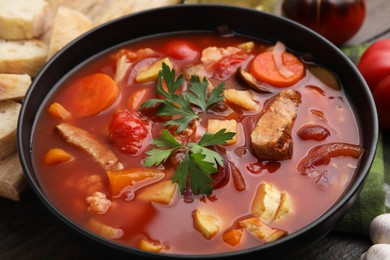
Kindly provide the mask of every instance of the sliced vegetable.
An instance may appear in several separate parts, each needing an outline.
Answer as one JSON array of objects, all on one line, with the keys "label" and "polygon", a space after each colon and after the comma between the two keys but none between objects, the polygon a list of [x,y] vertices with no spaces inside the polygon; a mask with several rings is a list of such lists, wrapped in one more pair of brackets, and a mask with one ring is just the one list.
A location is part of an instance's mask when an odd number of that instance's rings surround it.
[{"label": "sliced vegetable", "polygon": [[243,234],[243,230],[241,228],[239,229],[235,228],[223,233],[222,237],[224,242],[232,246],[235,246],[239,244],[241,240]]},{"label": "sliced vegetable", "polygon": [[238,126],[237,121],[234,119],[229,120],[209,119],[208,121],[207,132],[212,133],[210,134],[215,134],[224,128],[226,132],[228,132],[235,133],[234,137],[226,142],[226,145],[230,145],[235,143],[237,142],[237,138]]},{"label": "sliced vegetable", "polygon": [[194,224],[195,229],[199,231],[205,238],[209,240],[212,238],[220,231],[221,227],[221,219],[219,219],[219,217],[209,214],[205,213],[201,213],[199,210],[195,210],[192,215],[193,216]]},{"label": "sliced vegetable", "polygon": [[226,89],[224,92],[225,97],[227,101],[240,107],[247,110],[252,111],[256,110],[258,107],[258,103],[253,99],[253,95],[251,91],[249,90]]},{"label": "sliced vegetable", "polygon": [[91,116],[99,113],[106,109],[114,103],[117,99],[119,95],[119,88],[117,84],[111,77],[106,74],[102,73],[95,73],[83,77],[75,81],[67,90],[72,97],[70,103],[71,101],[71,106],[68,108],[71,112],[71,114],[80,117]]},{"label": "sliced vegetable", "polygon": [[341,156],[347,156],[355,158],[359,158],[364,150],[361,146],[347,143],[330,143],[316,146],[310,150],[307,156],[302,159],[299,163],[297,167],[298,171],[303,175],[309,175],[310,177],[310,172],[314,170],[316,166],[322,165],[330,163],[331,158]]},{"label": "sliced vegetable", "polygon": [[287,232],[283,230],[269,227],[269,226],[263,223],[260,219],[256,217],[251,217],[253,218],[248,218],[240,221],[239,223],[241,227],[245,228],[249,233],[258,239],[262,240],[264,243],[268,243],[276,240],[282,237],[287,235]]},{"label": "sliced vegetable", "polygon": [[173,58],[178,60],[189,61],[194,59],[198,56],[200,55],[199,51],[191,44],[189,42],[182,40],[172,40],[165,44],[163,48],[162,49],[165,54]]},{"label": "sliced vegetable", "polygon": [[140,72],[135,78],[135,81],[138,83],[143,83],[151,81],[155,81],[158,79],[158,75],[161,69],[162,69],[162,65],[163,63],[167,65],[169,68],[173,68],[173,64],[172,63],[167,56],[166,58],[159,60],[158,60],[148,67],[141,71]]},{"label": "sliced vegetable", "polygon": [[[290,53],[286,52],[281,53],[281,64],[278,65],[273,51],[267,51],[261,53],[256,56],[252,62],[250,67],[250,71],[254,76],[257,80],[266,82],[276,87],[285,87],[293,85],[305,76],[305,68],[302,62],[294,55]],[[291,73],[282,73],[286,70]]]},{"label": "sliced vegetable", "polygon": [[159,203],[160,204],[169,205],[172,200],[176,192],[177,184],[172,182],[171,180],[165,180],[167,181],[162,181],[155,184],[149,186],[144,189],[138,194],[137,198],[141,200]]},{"label": "sliced vegetable", "polygon": [[151,252],[160,252],[163,248],[161,244],[157,242],[146,240],[142,239],[141,241],[140,239],[139,245],[138,245],[140,249]]},{"label": "sliced vegetable", "polygon": [[309,66],[308,68],[311,73],[316,77],[323,83],[327,86],[333,89],[337,90],[341,90],[341,85],[340,81],[336,75],[335,74],[335,73],[328,69],[324,67],[320,66]]},{"label": "sliced vegetable", "polygon": [[58,148],[53,148],[51,149],[45,153],[44,158],[44,164],[47,165],[55,165],[66,162],[72,160],[72,156],[69,153],[62,149]]},{"label": "sliced vegetable", "polygon": [[[134,191],[140,188],[145,186],[156,182],[165,177],[165,173],[161,171],[154,168],[133,168],[129,169],[115,171],[107,171],[107,176],[109,181],[109,185],[110,191],[113,196],[120,196],[124,192],[131,192],[130,196],[133,195]],[[129,200],[130,199],[134,198],[128,196]]]},{"label": "sliced vegetable", "polygon": [[49,114],[60,119],[65,119],[70,117],[71,116],[70,112],[65,109],[62,105],[56,102],[55,102],[49,106],[48,111]]},{"label": "sliced vegetable", "polygon": [[243,65],[247,60],[249,56],[244,52],[241,51],[228,56],[226,56],[219,60],[214,66],[215,73],[214,74],[215,77],[220,80],[225,80],[235,73],[239,67],[243,66]]},{"label": "sliced vegetable", "polygon": [[249,87],[253,90],[260,93],[272,93],[273,91],[271,89],[264,86],[253,77],[250,73],[246,71],[241,67],[239,67],[237,71],[237,74],[240,79]]}]

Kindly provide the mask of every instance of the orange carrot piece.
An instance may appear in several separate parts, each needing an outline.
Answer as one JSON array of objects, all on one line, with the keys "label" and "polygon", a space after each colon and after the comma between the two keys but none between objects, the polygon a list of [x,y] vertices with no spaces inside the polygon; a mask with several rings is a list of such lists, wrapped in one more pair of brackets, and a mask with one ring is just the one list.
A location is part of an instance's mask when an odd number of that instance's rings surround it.
[{"label": "orange carrot piece", "polygon": [[53,148],[51,149],[45,153],[44,158],[44,164],[49,166],[51,165],[55,165],[69,161],[73,158],[72,157],[69,153],[62,149],[58,148]]},{"label": "orange carrot piece", "polygon": [[157,242],[152,241],[148,241],[143,239],[139,241],[139,248],[146,251],[153,252],[160,252],[163,248],[161,244]]},{"label": "orange carrot piece", "polygon": [[110,106],[115,102],[119,95],[119,88],[116,82],[109,76],[103,73],[93,73],[95,74],[88,75],[77,80],[70,86],[69,90],[72,96],[72,105],[70,109],[73,109],[72,114],[81,117],[94,115],[99,113],[106,109]]},{"label": "orange carrot piece", "polygon": [[235,246],[239,244],[241,240],[243,232],[243,230],[241,229],[231,229],[223,234],[223,241],[228,244],[232,246]]},{"label": "orange carrot piece", "polygon": [[[121,194],[122,190],[127,187],[131,187],[140,188],[146,185],[153,183],[162,179],[166,175],[162,171],[152,168],[136,168],[114,171],[107,171],[107,175],[109,180],[109,185],[111,194],[115,196]],[[138,185],[140,187],[134,187]]]},{"label": "orange carrot piece", "polygon": [[282,55],[283,66],[293,74],[288,77],[283,76],[278,69],[278,68],[274,59],[273,51],[268,51],[261,53],[255,57],[251,65],[250,70],[253,75],[257,80],[265,82],[270,84],[276,87],[286,87],[292,85],[301,79],[305,76],[305,68],[302,62],[294,55],[285,51]]},{"label": "orange carrot piece", "polygon": [[48,109],[48,113],[53,116],[60,119],[65,119],[70,117],[71,116],[70,112],[65,109],[62,105],[56,102],[55,102],[51,104]]}]

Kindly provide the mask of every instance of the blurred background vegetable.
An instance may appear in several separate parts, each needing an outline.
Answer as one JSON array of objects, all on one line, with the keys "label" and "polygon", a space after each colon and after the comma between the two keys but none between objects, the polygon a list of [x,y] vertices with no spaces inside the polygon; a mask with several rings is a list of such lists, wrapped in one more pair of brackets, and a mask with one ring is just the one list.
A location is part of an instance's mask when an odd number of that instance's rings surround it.
[{"label": "blurred background vegetable", "polygon": [[361,57],[357,66],[360,72],[365,79],[371,91],[376,104],[376,107],[378,112],[379,124],[383,129],[390,130],[390,59],[390,39],[389,38],[378,40],[368,47]]},{"label": "blurred background vegetable", "polygon": [[325,37],[333,43],[340,46],[354,36],[359,30],[363,23],[366,13],[366,4],[365,0],[295,0],[283,0],[281,8],[281,12],[283,16],[300,23],[312,29]]}]

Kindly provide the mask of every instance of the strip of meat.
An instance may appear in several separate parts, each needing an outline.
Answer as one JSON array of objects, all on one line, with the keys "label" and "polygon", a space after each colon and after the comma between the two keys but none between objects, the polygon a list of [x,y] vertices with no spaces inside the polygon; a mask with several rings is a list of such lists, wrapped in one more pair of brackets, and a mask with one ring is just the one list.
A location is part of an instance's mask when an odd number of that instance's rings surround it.
[{"label": "strip of meat", "polygon": [[251,140],[253,149],[255,153],[259,158],[267,160],[286,160],[292,158],[293,148],[293,142],[291,134],[291,130],[297,114],[298,105],[301,103],[301,96],[299,92],[290,89],[288,90],[283,90],[272,100],[270,104],[266,106],[265,111],[260,118],[251,134]]},{"label": "strip of meat", "polygon": [[119,170],[123,169],[123,166],[113,152],[103,145],[98,142],[91,134],[84,130],[74,126],[68,123],[62,123],[57,125],[56,129],[62,138],[69,143],[74,145],[79,148],[83,150],[93,157],[106,171],[111,170]]}]

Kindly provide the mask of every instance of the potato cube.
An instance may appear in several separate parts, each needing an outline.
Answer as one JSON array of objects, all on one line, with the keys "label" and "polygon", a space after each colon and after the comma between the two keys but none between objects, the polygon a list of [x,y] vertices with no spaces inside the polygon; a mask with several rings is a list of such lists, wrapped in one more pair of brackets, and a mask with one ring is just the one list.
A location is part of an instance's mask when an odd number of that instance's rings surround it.
[{"label": "potato cube", "polygon": [[232,138],[233,139],[227,141],[226,144],[227,145],[235,144],[237,142],[237,138],[238,126],[237,121],[233,119],[229,120],[223,120],[213,119],[209,119],[208,122],[207,132],[214,134],[223,129],[226,129],[225,132],[233,132],[237,134]]},{"label": "potato cube", "polygon": [[268,243],[278,239],[283,236],[287,235],[287,232],[283,230],[269,227],[269,226],[263,223],[260,219],[256,217],[252,217],[252,218],[245,219],[240,221],[239,223],[241,227],[245,228],[250,234],[266,243]]},{"label": "potato cube", "polygon": [[224,92],[224,95],[227,101],[240,107],[250,111],[253,111],[257,109],[258,105],[253,99],[253,95],[251,91],[249,90],[226,89]]},{"label": "potato cube", "polygon": [[162,249],[162,245],[158,243],[149,241],[142,239],[139,243],[139,248],[146,251],[153,252],[160,252]]},{"label": "potato cube", "polygon": [[249,52],[253,50],[255,46],[255,43],[252,41],[247,41],[249,42],[245,42],[238,45],[237,47],[243,50],[244,51],[245,51]]},{"label": "potato cube", "polygon": [[193,216],[194,224],[195,228],[207,239],[209,240],[213,237],[219,232],[221,224],[221,220],[217,217],[212,215],[204,214],[202,214],[199,210],[195,210],[192,215]]},{"label": "potato cube", "polygon": [[275,189],[272,184],[266,183],[261,183],[258,188],[251,208],[253,214],[257,215],[263,222],[270,223],[274,219],[277,211],[279,207],[281,200],[281,196],[280,192]]},{"label": "potato cube", "polygon": [[166,181],[159,182],[157,183],[149,186],[142,190],[137,197],[139,199],[146,201],[150,201],[162,204],[167,205],[171,202],[175,194],[176,190],[176,184],[171,181],[172,180],[168,180]]},{"label": "potato cube", "polygon": [[151,81],[154,81],[158,79],[158,74],[162,68],[162,64],[164,63],[170,67],[171,69],[173,66],[173,65],[167,56],[166,58],[159,60],[155,62],[151,65],[145,69],[143,70],[136,76],[135,81],[138,83],[143,83]]}]

